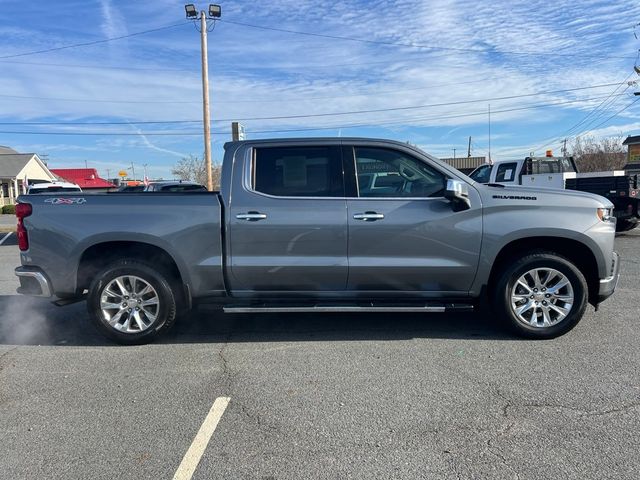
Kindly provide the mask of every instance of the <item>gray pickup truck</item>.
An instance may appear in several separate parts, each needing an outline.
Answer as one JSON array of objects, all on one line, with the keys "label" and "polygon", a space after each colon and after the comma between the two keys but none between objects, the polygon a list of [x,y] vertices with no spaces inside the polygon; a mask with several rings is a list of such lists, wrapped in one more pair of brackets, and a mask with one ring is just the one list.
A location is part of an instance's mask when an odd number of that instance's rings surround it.
[{"label": "gray pickup truck", "polygon": [[471,309],[485,303],[517,333],[530,338],[551,338],[569,331],[581,319],[589,302],[595,306],[613,293],[619,276],[618,255],[613,251],[615,225],[611,203],[603,197],[579,192],[479,184],[417,148],[395,141],[349,138],[240,141],[226,144],[220,192],[178,194],[132,193],[28,195],[20,197],[17,209],[21,266],[15,270],[21,284],[18,293],[56,298],[59,305],[86,298],[91,321],[108,337],[125,344],[147,342],[169,329],[177,317],[201,301],[216,302],[227,312],[442,312]]}]

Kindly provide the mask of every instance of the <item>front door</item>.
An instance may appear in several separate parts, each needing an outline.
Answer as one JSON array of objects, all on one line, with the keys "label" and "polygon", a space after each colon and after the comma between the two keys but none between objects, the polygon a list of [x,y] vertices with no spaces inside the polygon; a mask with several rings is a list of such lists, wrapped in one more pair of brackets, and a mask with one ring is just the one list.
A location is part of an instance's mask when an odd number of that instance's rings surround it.
[{"label": "front door", "polygon": [[473,281],[478,265],[482,233],[482,223],[480,199],[476,191],[470,187],[471,209],[455,213],[443,195],[448,173],[438,169],[436,165],[405,150],[354,145],[344,148],[345,172],[355,172],[356,186],[351,190],[355,197],[347,198],[349,237],[349,270],[348,289],[365,292],[431,292],[438,295],[449,293],[460,294],[468,291]]},{"label": "front door", "polygon": [[347,278],[347,222],[340,146],[336,145],[314,146],[267,146],[254,148],[246,158],[234,166],[234,170],[244,168],[244,182],[239,182],[235,176],[228,215],[230,274],[230,288],[235,294],[242,291],[281,292],[328,292],[345,290]]}]

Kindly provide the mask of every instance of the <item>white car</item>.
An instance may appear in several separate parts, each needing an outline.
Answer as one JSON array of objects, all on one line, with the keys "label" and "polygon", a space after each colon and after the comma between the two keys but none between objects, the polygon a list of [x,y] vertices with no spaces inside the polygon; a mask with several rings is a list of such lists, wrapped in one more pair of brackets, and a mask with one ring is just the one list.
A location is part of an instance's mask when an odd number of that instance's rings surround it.
[{"label": "white car", "polygon": [[44,183],[39,183],[28,186],[27,194],[61,193],[67,193],[82,192],[82,189],[78,185],[66,182],[48,182]]}]

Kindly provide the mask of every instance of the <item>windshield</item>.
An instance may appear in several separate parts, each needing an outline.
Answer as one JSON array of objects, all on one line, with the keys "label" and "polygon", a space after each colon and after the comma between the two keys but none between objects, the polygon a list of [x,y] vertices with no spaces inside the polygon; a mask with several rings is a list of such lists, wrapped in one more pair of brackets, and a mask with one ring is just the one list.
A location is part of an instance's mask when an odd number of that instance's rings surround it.
[{"label": "windshield", "polygon": [[489,183],[490,181],[492,166],[490,165],[482,165],[472,172],[469,177],[479,183]]}]

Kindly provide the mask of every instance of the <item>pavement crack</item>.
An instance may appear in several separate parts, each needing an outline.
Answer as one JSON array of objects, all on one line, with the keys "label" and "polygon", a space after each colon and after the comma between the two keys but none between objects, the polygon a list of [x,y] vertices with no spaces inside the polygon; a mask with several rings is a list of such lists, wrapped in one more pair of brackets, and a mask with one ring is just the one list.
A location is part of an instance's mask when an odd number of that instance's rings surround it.
[{"label": "pavement crack", "polygon": [[229,367],[229,361],[226,355],[226,350],[228,349],[230,340],[232,336],[232,332],[229,332],[222,345],[218,352],[218,356],[221,362],[222,368],[223,383],[227,391],[226,394],[230,394],[232,388],[233,380],[230,368]]},{"label": "pavement crack", "polygon": [[14,351],[20,347],[16,346],[11,348],[2,354],[0,356],[0,370],[1,372],[4,368],[4,361],[7,356]]},{"label": "pavement crack", "polygon": [[240,408],[242,414],[251,421],[261,430],[267,429],[277,431],[277,427],[276,427],[265,422],[260,414],[255,413],[249,410],[249,408],[244,404],[239,404]]},{"label": "pavement crack", "polygon": [[516,406],[523,408],[552,409],[567,410],[575,413],[581,416],[604,416],[628,411],[640,407],[640,400],[616,407],[606,409],[594,410],[587,410],[568,405],[548,403],[527,403],[516,405],[510,404],[505,407],[505,411]]}]

